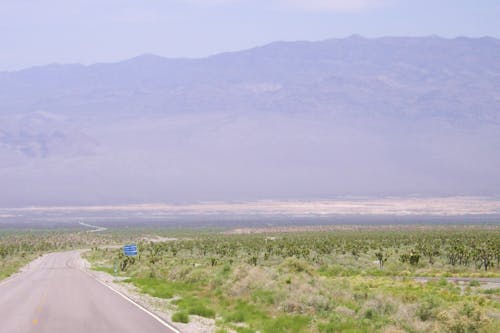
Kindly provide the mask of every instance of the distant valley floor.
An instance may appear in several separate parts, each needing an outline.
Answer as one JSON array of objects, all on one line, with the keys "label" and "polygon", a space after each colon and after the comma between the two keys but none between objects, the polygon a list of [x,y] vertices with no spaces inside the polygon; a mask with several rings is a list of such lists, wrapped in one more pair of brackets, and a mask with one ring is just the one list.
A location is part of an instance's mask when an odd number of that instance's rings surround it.
[{"label": "distant valley floor", "polygon": [[177,227],[222,227],[226,228],[247,227],[263,227],[308,225],[371,224],[500,224],[500,198],[466,197],[442,197],[440,198],[388,198],[378,199],[356,198],[328,200],[292,201],[279,201],[275,200],[244,202],[212,202],[188,204],[148,204],[101,206],[21,207],[23,208],[0,208],[0,227],[81,227],[81,222],[96,223],[105,226],[154,226]]}]

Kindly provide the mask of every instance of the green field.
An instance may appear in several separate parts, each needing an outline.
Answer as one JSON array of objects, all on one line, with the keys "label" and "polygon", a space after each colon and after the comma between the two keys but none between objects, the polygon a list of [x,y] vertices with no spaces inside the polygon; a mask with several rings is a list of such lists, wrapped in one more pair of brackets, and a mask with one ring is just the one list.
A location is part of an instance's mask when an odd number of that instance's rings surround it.
[{"label": "green field", "polygon": [[[124,257],[119,249],[94,248],[85,254],[96,269],[112,272],[114,263],[119,265],[118,275],[125,277],[141,291],[152,296],[170,300],[175,309],[173,321],[184,322],[191,320],[193,315],[214,319],[219,332],[431,332],[500,332],[500,290],[495,283],[483,284],[474,279],[483,277],[500,278],[500,229],[493,227],[486,228],[454,227],[395,230],[384,229],[320,232],[255,234],[251,235],[228,235],[215,232],[198,232],[188,233],[176,240],[161,242],[148,242],[140,232],[135,236],[141,253],[135,258]],[[449,282],[447,277],[467,277],[471,279],[459,282]],[[430,277],[418,281],[414,277]]]}]

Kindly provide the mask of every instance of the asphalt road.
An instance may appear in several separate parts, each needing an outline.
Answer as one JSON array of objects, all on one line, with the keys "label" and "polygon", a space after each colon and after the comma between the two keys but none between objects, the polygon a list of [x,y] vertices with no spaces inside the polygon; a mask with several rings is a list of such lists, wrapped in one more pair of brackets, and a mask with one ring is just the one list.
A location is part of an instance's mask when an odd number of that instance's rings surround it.
[{"label": "asphalt road", "polygon": [[140,308],[94,279],[85,272],[80,269],[80,257],[78,251],[49,254],[31,263],[29,269],[9,280],[0,282],[0,332],[11,333],[26,333],[30,332],[45,333],[112,333],[116,332],[125,333],[131,332],[138,333],[171,333],[175,332],[147,313]]}]

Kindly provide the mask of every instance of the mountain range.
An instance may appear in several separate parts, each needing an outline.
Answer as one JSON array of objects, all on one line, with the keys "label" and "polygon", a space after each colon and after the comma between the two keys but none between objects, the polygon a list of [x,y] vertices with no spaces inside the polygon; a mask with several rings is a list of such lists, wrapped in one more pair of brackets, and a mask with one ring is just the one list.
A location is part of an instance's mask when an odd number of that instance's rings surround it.
[{"label": "mountain range", "polygon": [[344,39],[332,39],[316,42],[276,42],[265,46],[198,59],[173,59],[152,55],[144,55],[116,63],[101,63],[87,66],[76,64],[54,64],[10,72],[0,72],[0,185],[0,206],[165,202],[219,201],[270,199],[307,199],[352,196],[420,196],[453,195],[498,196],[500,186],[500,40],[493,38],[388,37],[372,39],[352,36]]}]

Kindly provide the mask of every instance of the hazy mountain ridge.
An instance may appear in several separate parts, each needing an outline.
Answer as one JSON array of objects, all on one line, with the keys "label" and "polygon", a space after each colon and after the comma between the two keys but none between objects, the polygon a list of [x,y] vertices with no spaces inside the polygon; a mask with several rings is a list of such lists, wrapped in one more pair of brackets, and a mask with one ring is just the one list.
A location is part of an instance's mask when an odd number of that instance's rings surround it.
[{"label": "hazy mountain ridge", "polygon": [[[141,56],[115,64],[77,65],[50,65],[0,75],[2,110],[16,112],[36,109],[69,113],[78,112],[103,112],[110,108],[118,108],[112,112],[147,111],[165,113],[190,111],[225,110],[309,111],[313,110],[354,114],[391,114],[413,116],[463,117],[498,122],[498,110],[500,79],[500,41],[492,38],[468,38],[444,39],[435,37],[421,38],[391,38],[369,39],[354,36],[346,39],[335,39],[318,42],[279,42],[245,51],[221,54],[203,59],[169,59],[151,55]],[[267,86],[275,89],[261,89]]]},{"label": "hazy mountain ridge", "polygon": [[323,198],[346,195],[404,195],[416,193],[423,195],[498,195],[500,186],[500,41],[493,38],[391,38],[369,39],[355,37],[317,42],[279,42],[240,52],[225,53],[202,59],[169,59],[148,54],[117,63],[89,65],[48,65],[15,72],[0,72],[0,182],[10,191],[0,195],[0,206],[32,204],[105,204],[147,202],[277,198],[286,199]]}]

